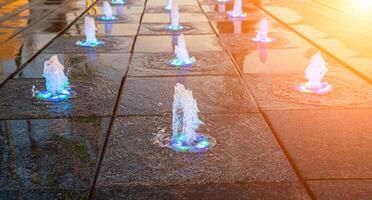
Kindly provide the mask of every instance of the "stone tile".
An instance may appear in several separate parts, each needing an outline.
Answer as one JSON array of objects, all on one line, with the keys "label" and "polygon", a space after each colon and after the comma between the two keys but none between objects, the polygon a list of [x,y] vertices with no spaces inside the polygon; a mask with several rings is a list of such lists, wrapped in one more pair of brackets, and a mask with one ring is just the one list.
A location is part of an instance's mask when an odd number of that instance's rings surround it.
[{"label": "stone tile", "polygon": [[[319,51],[319,50],[313,47],[307,48],[300,47],[296,48],[276,49],[268,49],[266,43],[258,43],[255,50],[231,53],[236,63],[244,74],[275,74],[282,73],[280,74],[296,73],[300,73],[304,74],[305,70],[309,64],[310,59],[313,55]],[[326,61],[329,72],[338,71],[347,71],[341,64],[337,62],[333,59],[323,54],[323,56]],[[289,57],[293,61],[288,62]]]},{"label": "stone tile", "polygon": [[181,68],[177,68],[170,66],[166,63],[170,58],[174,57],[173,53],[135,53],[133,56],[131,66],[129,72],[129,76],[176,76],[199,75],[238,75],[235,69],[233,64],[228,56],[225,52],[221,51],[222,52],[190,52],[190,55],[196,57],[197,63],[191,67]]},{"label": "stone tile", "polygon": [[208,23],[200,22],[196,22],[198,23],[181,23],[181,25],[185,28],[181,31],[176,31],[176,32],[165,29],[165,25],[166,26],[170,24],[162,23],[142,23],[141,26],[139,33],[141,35],[172,35],[176,33],[189,34],[194,34],[196,35],[201,34],[214,34],[213,30],[212,29]]},{"label": "stone tile", "polygon": [[226,13],[232,9],[233,8],[230,8],[226,7],[226,11],[218,13],[212,13],[210,12],[206,13],[206,15],[209,21],[213,22],[220,21],[229,21],[233,20],[248,21],[257,21],[263,18],[265,15],[264,13],[255,11],[252,12],[252,10],[243,9],[247,14],[249,16],[245,17],[247,18],[237,19],[232,18]]},{"label": "stone tile", "polygon": [[[173,47],[176,41],[178,36],[174,35],[175,36],[138,36],[135,45],[134,52],[151,52],[155,53],[164,52],[173,52]],[[218,38],[214,35],[185,35],[186,44],[188,51],[200,52],[201,51],[222,51]],[[203,45],[200,45],[200,41],[203,41]]]},{"label": "stone tile", "polygon": [[96,38],[106,43],[102,45],[94,48],[88,48],[77,46],[76,43],[79,39],[81,41],[85,40],[85,37],[73,37],[64,35],[66,36],[61,36],[54,40],[43,52],[46,53],[87,53],[91,52],[102,53],[109,53],[120,52],[125,53],[131,51],[132,45],[134,38],[132,37],[98,37]]},{"label": "stone tile", "polygon": [[[169,14],[163,13],[145,13],[142,20],[143,23],[170,23],[170,19]],[[202,13],[180,13],[180,23],[191,22],[208,22],[208,21],[204,14]]]},{"label": "stone tile", "polygon": [[62,199],[85,196],[89,189],[93,180],[99,157],[108,128],[110,120],[109,118],[74,118],[70,119],[54,119],[0,120],[0,149],[2,153],[0,169],[0,199],[15,199],[21,197],[25,199],[55,198]]},{"label": "stone tile", "polygon": [[[211,24],[215,31],[219,34],[227,34],[231,33],[238,34],[256,34],[259,28],[260,23],[261,19],[244,21],[239,20],[225,21],[221,21],[211,22]],[[272,33],[281,32],[287,32],[288,30],[283,27],[284,26],[275,21],[270,18],[265,18],[268,19],[269,25],[269,37]]]},{"label": "stone tile", "polygon": [[[116,6],[112,5],[112,7],[113,15],[118,16],[123,16],[135,14],[142,14],[144,10],[144,6]],[[95,7],[97,16],[98,15],[104,15],[103,10],[103,6],[100,5]]]},{"label": "stone tile", "polygon": [[[215,138],[217,142],[216,146],[210,151],[198,154],[180,153],[175,152],[165,147],[161,147],[153,143],[154,134],[164,127],[166,134],[171,133],[171,116],[153,117],[138,117],[116,118],[96,187],[103,190],[112,188],[129,189],[136,187],[144,187],[144,191],[154,192],[154,187],[176,186],[192,189],[207,187],[211,184],[217,184],[252,183],[259,187],[266,187],[270,188],[269,184],[280,183],[289,184],[289,197],[305,197],[304,191],[286,159],[276,142],[264,120],[259,114],[251,114],[247,115],[202,115],[201,119],[206,123],[199,129],[202,133],[207,134]],[[160,190],[158,194],[173,192]],[[139,198],[134,195],[134,199]],[[208,184],[203,186],[199,184]]]},{"label": "stone tile", "polygon": [[322,200],[341,200],[348,199],[369,200],[372,195],[372,180],[340,180],[336,181],[328,180],[322,181],[309,181],[308,183],[311,189],[315,195],[317,199]]},{"label": "stone tile", "polygon": [[[167,0],[148,0],[146,6],[165,6],[167,4]],[[189,5],[198,6],[198,4],[197,0],[177,0],[177,4],[180,6],[185,5]]]},{"label": "stone tile", "polygon": [[12,75],[10,74],[8,74],[0,73],[0,84],[4,81],[9,77]]},{"label": "stone tile", "polygon": [[371,133],[372,127],[370,120],[372,109],[349,109],[343,110],[340,109],[336,110],[318,110],[284,111],[266,111],[267,116],[282,143],[287,150],[303,176],[307,179],[315,179],[372,178],[372,149],[371,145],[372,139]]},{"label": "stone tile", "polygon": [[53,55],[57,55],[58,59],[65,67],[65,71],[70,79],[77,79],[80,77],[88,77],[111,80],[120,80],[123,76],[128,67],[129,63],[130,55],[129,53],[114,53],[110,54],[104,53],[97,53],[92,52],[87,54],[40,54],[19,73],[17,74],[17,78],[43,78],[42,73],[43,75],[44,63],[45,61],[50,59]]},{"label": "stone tile", "polygon": [[68,100],[57,103],[48,102],[39,100],[32,96],[32,88],[34,84],[37,91],[38,90],[45,89],[45,79],[13,79],[8,81],[0,90],[0,110],[2,111],[0,114],[0,119],[14,119],[37,118],[66,117],[75,117],[108,116],[112,115],[121,80],[121,78],[110,80],[99,77],[81,76],[81,77],[70,79],[70,85],[73,91],[72,97]]},{"label": "stone tile", "polygon": [[[122,6],[125,7],[131,7],[144,6],[145,2],[145,0],[126,0],[126,4]],[[98,5],[103,5],[103,2],[107,0],[99,0],[97,4]],[[112,5],[110,6],[114,6],[116,5]]]},{"label": "stone tile", "polygon": [[[198,5],[179,5],[179,12],[182,13],[191,13],[198,12],[196,13],[202,12],[202,11]],[[168,11],[163,8],[167,5],[165,3],[164,5],[158,6],[146,6],[145,11],[147,13],[167,13],[170,11]]]},{"label": "stone tile", "polygon": [[[111,23],[108,23],[104,24],[98,24],[96,25],[97,29],[96,37],[105,36],[135,36],[137,33],[139,26],[139,24],[125,24]],[[66,33],[67,35],[76,36],[85,36],[84,28],[84,24],[75,23],[73,26],[68,29]]]},{"label": "stone tile", "polygon": [[151,199],[174,200],[194,199],[203,200],[238,200],[261,199],[293,200],[300,200],[311,199],[296,183],[278,182],[264,183],[248,183],[243,184],[239,183],[233,184],[217,184],[195,185],[164,186],[144,187],[107,188],[98,188],[95,194],[95,199]]},{"label": "stone tile", "polygon": [[368,108],[372,107],[372,93],[371,86],[366,82],[350,72],[331,72],[325,76],[324,81],[332,85],[333,92],[321,95],[306,94],[299,92],[294,89],[296,85],[303,83],[307,81],[304,77],[304,74],[285,74],[265,75],[261,74],[257,75],[246,75],[245,79],[248,84],[260,107],[264,110],[282,110],[332,108]]},{"label": "stone tile", "polygon": [[175,84],[179,82],[185,85],[185,87],[193,91],[193,95],[197,101],[201,113],[241,113],[258,112],[257,107],[253,98],[245,87],[243,82],[238,77],[220,76],[199,76],[197,77],[184,77],[140,78],[128,78],[126,81],[121,100],[119,112],[118,115],[141,115],[162,114],[171,112],[173,99],[174,89]]},{"label": "stone tile", "polygon": [[[95,21],[97,24],[101,24],[110,23],[108,24],[117,23],[123,23],[134,24],[138,24],[140,23],[141,15],[139,14],[123,14],[117,17],[119,18],[113,21],[106,21],[97,19],[98,16],[102,16],[100,15],[93,14],[89,15],[89,14],[85,16],[93,16],[95,17]],[[80,23],[84,23],[84,17],[82,17],[76,22]]]},{"label": "stone tile", "polygon": [[[258,42],[255,42],[252,40],[256,35],[255,31],[250,34],[218,34],[221,41],[221,45],[226,49],[231,52],[236,52],[247,51],[257,49]],[[294,33],[292,32],[275,32],[268,35],[270,36],[268,37],[275,38],[276,42],[266,43],[266,49],[274,49],[297,48],[309,48],[314,47]]]}]

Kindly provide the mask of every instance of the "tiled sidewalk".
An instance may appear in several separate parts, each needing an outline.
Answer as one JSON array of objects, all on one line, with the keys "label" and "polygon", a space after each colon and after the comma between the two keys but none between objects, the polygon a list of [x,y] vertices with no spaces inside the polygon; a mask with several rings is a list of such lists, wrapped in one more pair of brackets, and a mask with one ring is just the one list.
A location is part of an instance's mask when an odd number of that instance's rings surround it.
[{"label": "tiled sidewalk", "polygon": [[[181,22],[189,27],[184,33],[190,54],[199,61],[196,65],[187,69],[178,69],[167,66],[166,61],[172,57],[173,46],[178,37],[160,29],[170,21],[162,8],[166,4],[166,0],[131,0],[128,5],[112,7],[121,18],[117,23],[98,23],[98,38],[105,41],[107,45],[93,49],[85,49],[75,46],[75,42],[83,37],[83,18],[79,19],[60,37],[56,39],[12,79],[8,80],[0,89],[0,199],[230,199],[341,199],[354,196],[365,200],[371,195],[372,147],[370,148],[372,127],[368,122],[372,104],[372,92],[368,84],[328,57],[329,72],[325,79],[334,86],[334,91],[324,96],[299,94],[293,89],[294,85],[305,81],[303,75],[309,59],[318,50],[249,3],[243,8],[250,15],[242,21],[231,21],[222,10],[230,10],[233,4],[219,5],[211,0],[180,0]],[[201,112],[200,117],[205,124],[199,130],[217,139],[217,145],[210,151],[200,154],[188,154],[176,153],[153,142],[156,133],[164,129],[166,133],[171,133],[171,109],[174,87],[177,82],[182,83],[193,92]],[[64,64],[75,94],[70,100],[58,104],[42,102],[34,99],[31,94],[32,84],[42,88],[45,82],[42,76],[43,62],[56,53]],[[262,17],[267,17],[270,23],[270,36],[277,38],[277,42],[270,44],[257,44],[251,41]],[[94,8],[100,13],[101,1]]]}]

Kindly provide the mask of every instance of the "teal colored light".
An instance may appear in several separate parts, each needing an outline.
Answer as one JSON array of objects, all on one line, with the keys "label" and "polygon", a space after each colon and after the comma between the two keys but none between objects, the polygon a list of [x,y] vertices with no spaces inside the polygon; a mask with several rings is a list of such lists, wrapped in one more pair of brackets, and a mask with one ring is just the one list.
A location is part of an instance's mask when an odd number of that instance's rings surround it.
[{"label": "teal colored light", "polygon": [[196,59],[193,57],[192,57],[188,60],[181,60],[176,58],[170,59],[167,63],[172,66],[179,67],[186,67],[194,65],[196,63]]},{"label": "teal colored light", "polygon": [[180,31],[184,29],[184,27],[180,25],[175,25],[177,26],[172,25],[168,25],[164,27],[166,28],[164,29],[171,31]]},{"label": "teal colored light", "polygon": [[208,136],[201,134],[199,134],[195,140],[192,145],[188,145],[186,142],[185,138],[181,136],[177,137],[171,141],[170,146],[170,148],[177,152],[203,152],[208,150],[214,146],[215,144],[215,140],[212,138]]},{"label": "teal colored light", "polygon": [[116,5],[122,5],[126,4],[126,2],[122,0],[119,0],[115,1],[111,1],[111,4]]},{"label": "teal colored light", "polygon": [[86,41],[81,41],[83,42],[79,41],[77,44],[78,46],[87,47],[96,47],[102,44],[105,44],[101,41],[97,40],[94,42],[89,42],[89,43]]},{"label": "teal colored light", "polygon": [[40,100],[42,100],[54,102],[58,102],[66,100],[70,98],[71,94],[71,93],[68,89],[64,89],[66,90],[63,90],[59,93],[53,95],[52,93],[46,90],[38,91],[36,94],[36,98]]},{"label": "teal colored light", "polygon": [[105,21],[113,21],[117,19],[117,17],[115,16],[113,16],[109,18],[104,15],[102,16],[97,17],[98,20]]}]

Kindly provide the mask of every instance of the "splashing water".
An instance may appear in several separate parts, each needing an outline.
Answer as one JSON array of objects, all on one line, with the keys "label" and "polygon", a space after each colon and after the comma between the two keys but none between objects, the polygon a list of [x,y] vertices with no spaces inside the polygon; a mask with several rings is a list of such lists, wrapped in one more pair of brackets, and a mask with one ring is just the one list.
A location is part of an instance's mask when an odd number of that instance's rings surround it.
[{"label": "splashing water", "polygon": [[165,10],[169,10],[168,11],[172,9],[173,0],[168,0],[167,3],[167,4],[164,8]]},{"label": "splashing water", "polygon": [[233,18],[244,18],[248,15],[244,12],[243,13],[242,4],[242,0],[235,0],[234,3],[233,10],[228,12],[229,16]]},{"label": "splashing water", "polygon": [[76,45],[86,47],[96,47],[104,43],[96,38],[96,27],[94,19],[90,17],[86,16],[85,18],[84,31],[86,36],[86,40],[84,41],[78,41],[77,40]]},{"label": "splashing water", "polygon": [[173,2],[172,7],[170,14],[170,18],[171,24],[166,26],[165,25],[165,29],[172,31],[179,31],[183,29],[183,25],[182,27],[179,23],[179,20],[180,16],[178,6],[175,2],[174,4]]},{"label": "splashing water", "polygon": [[99,15],[98,20],[108,21],[112,21],[117,19],[118,18],[113,15],[113,11],[111,5],[106,1],[104,1],[103,4],[103,16],[100,16]]},{"label": "splashing water", "polygon": [[269,43],[274,41],[274,39],[268,37],[268,20],[265,18],[260,21],[260,23],[259,28],[257,34],[255,38],[252,38],[253,41],[258,42]]},{"label": "splashing water", "polygon": [[43,76],[45,78],[46,82],[46,90],[38,91],[35,90],[35,86],[33,84],[32,91],[34,96],[39,99],[43,100],[52,101],[56,102],[65,100],[69,98],[71,93],[70,94],[70,89],[68,79],[64,72],[64,66],[59,62],[58,58],[55,54],[54,56],[52,56],[50,60],[45,61],[44,65]]},{"label": "splashing water", "polygon": [[196,63],[196,59],[194,57],[190,57],[186,47],[186,43],[183,34],[182,34],[178,36],[177,46],[176,44],[175,49],[175,54],[176,58],[173,58],[168,61],[168,64],[172,66],[181,67],[190,66]]},{"label": "splashing water", "polygon": [[223,13],[226,11],[226,5],[223,3],[219,3],[218,6],[218,12]]},{"label": "splashing water", "polygon": [[311,57],[310,62],[306,70],[305,71],[305,76],[308,81],[308,82],[301,84],[297,86],[296,87],[297,90],[304,93],[317,94],[322,94],[330,92],[332,90],[332,86],[326,82],[322,82],[322,80],[326,74],[328,70],[327,65],[322,56],[320,52],[317,53]]},{"label": "splashing water", "polygon": [[205,151],[211,148],[215,145],[215,141],[212,137],[195,132],[203,122],[199,119],[198,114],[199,111],[196,100],[193,97],[192,91],[185,88],[183,84],[177,83],[175,87],[172,115],[172,135],[169,147],[174,150],[180,152],[200,152]]},{"label": "splashing water", "polygon": [[242,23],[242,21],[238,20],[234,20],[233,22],[234,30],[234,34],[240,34],[242,31],[241,27]]},{"label": "splashing water", "polygon": [[126,2],[123,0],[112,0],[111,3],[111,4],[118,5],[124,5]]}]

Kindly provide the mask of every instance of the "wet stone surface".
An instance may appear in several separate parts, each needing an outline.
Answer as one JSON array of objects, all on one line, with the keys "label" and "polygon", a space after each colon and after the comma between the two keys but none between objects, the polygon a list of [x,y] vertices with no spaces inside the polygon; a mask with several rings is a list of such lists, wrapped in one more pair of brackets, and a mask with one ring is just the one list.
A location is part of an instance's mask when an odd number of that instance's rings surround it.
[{"label": "wet stone surface", "polygon": [[0,120],[0,151],[2,152],[0,169],[0,199],[15,199],[20,197],[25,199],[56,198],[60,199],[77,198],[83,198],[88,192],[94,176],[104,138],[108,129],[109,122],[109,118],[75,118],[71,119],[54,119]]},{"label": "wet stone surface", "polygon": [[[97,31],[96,34],[97,37],[104,36],[133,36],[137,34],[137,31],[139,27],[139,24],[124,24],[126,23],[121,24],[117,23],[106,23],[104,24],[96,24]],[[75,36],[85,36],[84,29],[84,24],[75,23],[68,31],[67,29],[66,35]]]},{"label": "wet stone surface", "polygon": [[109,143],[97,184],[99,190],[109,190],[113,188],[128,189],[137,186],[142,186],[154,193],[154,187],[172,185],[184,185],[184,187],[193,187],[197,188],[199,184],[209,184],[254,183],[262,187],[274,184],[270,187],[279,187],[278,183],[290,184],[288,196],[305,197],[304,192],[283,154],[276,143],[262,117],[258,113],[249,115],[202,115],[200,119],[206,123],[199,129],[202,133],[207,134],[215,138],[217,142],[216,146],[211,150],[202,154],[177,153],[165,147],[161,147],[153,143],[154,136],[160,129],[164,128],[166,134],[170,134],[171,128],[171,117],[139,117],[119,118],[115,120],[114,128]]},{"label": "wet stone surface", "polygon": [[141,24],[141,27],[139,33],[141,35],[166,35],[181,34],[179,33],[186,34],[196,34],[194,35],[203,34],[213,34],[213,31],[209,24],[201,22],[202,23],[181,23],[180,25],[184,27],[185,28],[179,31],[172,31],[164,28],[170,24],[162,23],[145,23]]},{"label": "wet stone surface", "polygon": [[198,62],[196,64],[190,67],[178,68],[168,65],[167,61],[175,56],[173,53],[135,53],[133,57],[129,72],[129,76],[176,76],[199,75],[238,75],[234,67],[227,54],[221,51],[222,52],[189,52],[190,56],[194,56]]},{"label": "wet stone surface", "polygon": [[[95,22],[99,24],[114,23],[123,23],[136,24],[140,22],[141,15],[139,14],[134,14],[126,15],[128,14],[124,14],[117,17],[119,18],[115,20],[106,21],[104,20],[100,20],[96,18],[99,16],[103,16],[101,15],[94,16],[95,20]],[[78,20],[78,23],[84,23],[84,17],[83,17]]]},{"label": "wet stone surface", "polygon": [[36,57],[28,66],[17,75],[17,78],[43,78],[42,73],[43,75],[44,62],[50,59],[53,55],[57,55],[58,59],[64,66],[68,77],[73,79],[77,79],[82,76],[89,77],[111,80],[120,80],[120,78],[124,76],[124,74],[128,67],[130,54],[128,53],[114,53],[110,54],[106,53],[98,53],[93,52],[86,54],[41,54]]},{"label": "wet stone surface", "polygon": [[244,113],[257,112],[257,106],[248,90],[245,88],[244,84],[238,77],[224,76],[199,76],[195,77],[190,77],[146,78],[128,78],[121,99],[120,107],[118,115],[139,115],[162,114],[171,112],[171,110],[173,99],[174,87],[176,83],[181,83],[185,85],[185,87],[193,91],[194,98],[197,99],[198,107],[202,113]]},{"label": "wet stone surface", "polygon": [[0,90],[0,95],[1,99],[0,104],[0,119],[17,119],[40,118],[62,117],[93,116],[110,116],[113,114],[113,110],[121,79],[109,80],[99,77],[85,76],[81,76],[75,79],[70,79],[70,85],[73,91],[72,97],[68,100],[59,103],[55,103],[39,100],[32,96],[32,86],[35,85],[35,90],[41,90],[45,89],[45,79],[13,79],[8,81]]},{"label": "wet stone surface", "polygon": [[349,73],[337,72],[333,72],[326,75],[323,81],[327,82],[332,85],[333,91],[323,95],[305,94],[294,89],[296,85],[306,82],[303,74],[273,75],[246,75],[245,79],[252,92],[256,98],[261,108],[265,110],[280,110],[303,109],[328,108],[372,108],[372,91],[370,85],[363,80]]},{"label": "wet stone surface", "polygon": [[[189,13],[196,12],[202,12],[202,11],[199,6],[191,5],[179,5],[179,12]],[[166,4],[163,6],[146,6],[145,12],[150,13],[167,13],[170,12],[164,9],[164,8]]]},{"label": "wet stone surface", "polygon": [[75,44],[78,41],[84,41],[86,37],[77,37],[65,36],[61,36],[53,41],[53,43],[48,46],[44,51],[44,53],[87,53],[91,52],[104,53],[123,52],[125,53],[131,51],[133,41],[133,37],[96,37],[105,43],[100,46],[96,47],[81,47]]}]

